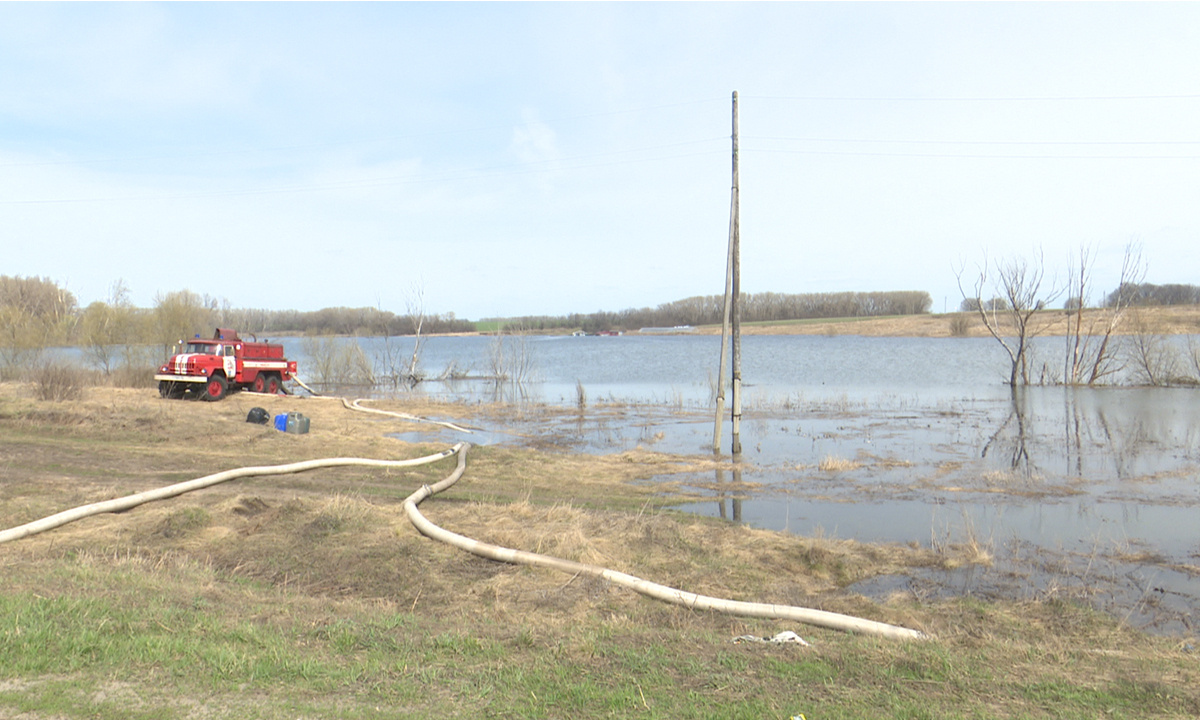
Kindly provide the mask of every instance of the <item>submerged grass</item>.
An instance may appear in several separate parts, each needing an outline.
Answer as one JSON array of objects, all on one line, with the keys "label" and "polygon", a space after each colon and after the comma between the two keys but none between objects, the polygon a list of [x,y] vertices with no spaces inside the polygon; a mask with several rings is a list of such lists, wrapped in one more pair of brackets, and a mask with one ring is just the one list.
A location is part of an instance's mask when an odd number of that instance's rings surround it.
[{"label": "submerged grass", "polygon": [[818,469],[823,472],[845,472],[857,469],[862,467],[862,463],[858,461],[835,456],[824,456],[818,463]]},{"label": "submerged grass", "polygon": [[[433,521],[466,535],[616,568],[693,591],[741,599],[801,604],[919,627],[936,638],[926,643],[898,643],[773,622],[697,613],[647,600],[599,580],[488,562],[424,539],[404,520],[399,503],[408,492],[449,472],[447,466],[393,473],[340,469],[221,487],[118,515],[93,518],[0,548],[0,714],[31,718],[441,718],[450,717],[827,718],[1194,717],[1200,714],[1200,667],[1178,638],[1149,637],[1066,601],[990,603],[971,598],[920,605],[907,595],[879,604],[842,591],[848,583],[914,566],[945,564],[955,542],[938,551],[791,536],[660,510],[662,500],[634,480],[690,467],[690,460],[642,452],[601,459],[494,447],[474,450],[461,485],[422,506]],[[112,389],[54,412],[19,386],[0,385],[0,424],[6,480],[0,486],[0,517],[25,516],[231,467],[325,456],[409,457],[431,450],[378,439],[400,423],[353,416],[331,402],[308,401],[302,410],[314,420],[311,435],[291,436],[244,423],[247,397],[214,404],[169,402]],[[800,631],[813,647],[731,642],[738,635],[770,636],[784,629]],[[252,398],[281,412],[299,399]]]}]

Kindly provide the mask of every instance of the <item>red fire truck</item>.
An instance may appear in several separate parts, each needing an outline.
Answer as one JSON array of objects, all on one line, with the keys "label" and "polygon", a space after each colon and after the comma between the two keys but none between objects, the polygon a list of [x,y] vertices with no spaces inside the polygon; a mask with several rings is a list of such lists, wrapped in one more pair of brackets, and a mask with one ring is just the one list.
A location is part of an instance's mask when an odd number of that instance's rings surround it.
[{"label": "red fire truck", "polygon": [[245,389],[274,394],[283,391],[283,382],[292,378],[297,369],[296,362],[285,359],[282,345],[274,343],[242,340],[234,329],[217,328],[212,339],[193,339],[181,344],[180,351],[159,369],[154,378],[159,381],[159,390],[162,397],[179,398],[190,392],[210,401],[221,400],[228,392]]}]

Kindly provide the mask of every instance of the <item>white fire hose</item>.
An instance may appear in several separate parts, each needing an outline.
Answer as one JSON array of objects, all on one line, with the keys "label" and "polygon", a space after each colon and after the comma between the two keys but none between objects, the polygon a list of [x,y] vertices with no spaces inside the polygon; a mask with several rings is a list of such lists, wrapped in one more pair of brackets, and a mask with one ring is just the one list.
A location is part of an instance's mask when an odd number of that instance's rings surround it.
[{"label": "white fire hose", "polygon": [[[928,635],[920,631],[831,612],[792,606],[729,600],[701,595],[647,581],[628,574],[600,567],[485,543],[446,530],[430,522],[417,508],[421,502],[455,484],[465,472],[468,443],[460,443],[437,453],[407,460],[379,460],[359,458],[326,458],[272,466],[253,466],[229,470],[160,488],[106,501],[84,505],[0,532],[0,544],[28,537],[93,515],[122,512],[148,502],[165,499],[240,478],[288,474],[324,467],[355,466],[390,468],[419,466],[457,455],[457,469],[437,484],[423,486],[404,500],[403,506],[409,520],[423,535],[490,560],[548,568],[571,574],[585,574],[603,579],[649,597],[695,610],[706,610],[738,616],[788,620],[848,632],[874,635],[894,639],[929,639]],[[347,408],[364,411],[369,409],[347,402]]]},{"label": "white fire hose", "polygon": [[789,620],[826,628],[881,636],[894,639],[928,639],[928,635],[920,631],[826,611],[791,606],[728,600],[697,594],[651,582],[618,571],[530,552],[506,548],[478,541],[446,530],[432,523],[420,513],[417,507],[422,501],[450,487],[460,479],[465,470],[468,444],[459,444],[457,468],[450,476],[432,486],[425,485],[405,499],[403,506],[410,521],[424,535],[484,558],[502,562],[548,568],[571,574],[584,574],[600,578],[655,599],[696,610],[706,610],[739,616]]}]

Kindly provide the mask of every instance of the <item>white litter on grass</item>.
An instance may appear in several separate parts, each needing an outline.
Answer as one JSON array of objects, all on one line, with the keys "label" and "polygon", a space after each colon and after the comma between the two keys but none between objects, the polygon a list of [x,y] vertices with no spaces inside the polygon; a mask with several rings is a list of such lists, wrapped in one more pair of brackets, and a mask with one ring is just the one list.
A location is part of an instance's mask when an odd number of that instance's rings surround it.
[{"label": "white litter on grass", "polygon": [[765,643],[786,644],[797,644],[807,647],[812,646],[793,631],[783,631],[772,637],[768,638],[749,635],[743,635],[734,639],[734,643],[751,642]]}]

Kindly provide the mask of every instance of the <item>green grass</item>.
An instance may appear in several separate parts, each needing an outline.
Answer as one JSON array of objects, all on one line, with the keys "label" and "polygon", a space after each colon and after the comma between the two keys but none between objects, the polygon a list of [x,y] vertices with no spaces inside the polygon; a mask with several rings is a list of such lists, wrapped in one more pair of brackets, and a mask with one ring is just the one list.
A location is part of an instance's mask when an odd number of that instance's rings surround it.
[{"label": "green grass", "polygon": [[506,324],[504,320],[491,320],[489,321],[476,321],[475,326],[476,331],[482,333],[497,333],[503,330]]},{"label": "green grass", "polygon": [[[1194,690],[1147,677],[1140,663],[1130,679],[1083,653],[1055,661],[1044,656],[1045,672],[1027,673],[1020,653],[1001,659],[996,653],[1007,648],[943,642],[901,644],[812,630],[813,648],[732,644],[726,635],[689,626],[676,630],[644,621],[674,612],[655,609],[640,622],[611,624],[597,618],[565,632],[547,633],[531,617],[518,627],[497,628],[449,618],[403,612],[389,606],[328,601],[322,608],[271,585],[231,580],[211,568],[185,563],[146,576],[133,560],[107,569],[94,561],[64,558],[16,580],[21,587],[41,575],[45,586],[0,594],[0,678],[0,712],[69,718],[178,718],[195,717],[280,718],[309,717],[365,718],[510,717],[533,718],[788,718],[803,712],[807,718],[1186,717],[1200,709]],[[963,605],[965,613],[976,613],[977,600]]]},{"label": "green grass", "polygon": [[[499,716],[560,717],[562,713],[596,716],[699,717],[763,717],[760,703],[702,704],[704,712],[679,710],[688,701],[679,689],[679,655],[666,647],[603,651],[600,669],[587,657],[520,639],[498,640],[455,629],[437,632],[430,622],[411,615],[371,612],[336,619],[316,628],[282,621],[267,623],[230,619],[213,603],[130,602],[130,598],[53,598],[26,594],[0,596],[0,675],[27,681],[0,689],[0,708],[67,717],[187,717],[193,703],[210,704],[208,715],[238,717],[290,717],[300,706],[320,717],[443,717],[447,707],[472,708]],[[716,672],[725,684],[736,680],[721,664],[688,662],[686,668],[693,681]],[[138,697],[133,715],[127,702],[109,699],[115,686]],[[168,686],[175,689],[169,695],[153,689]]]}]

